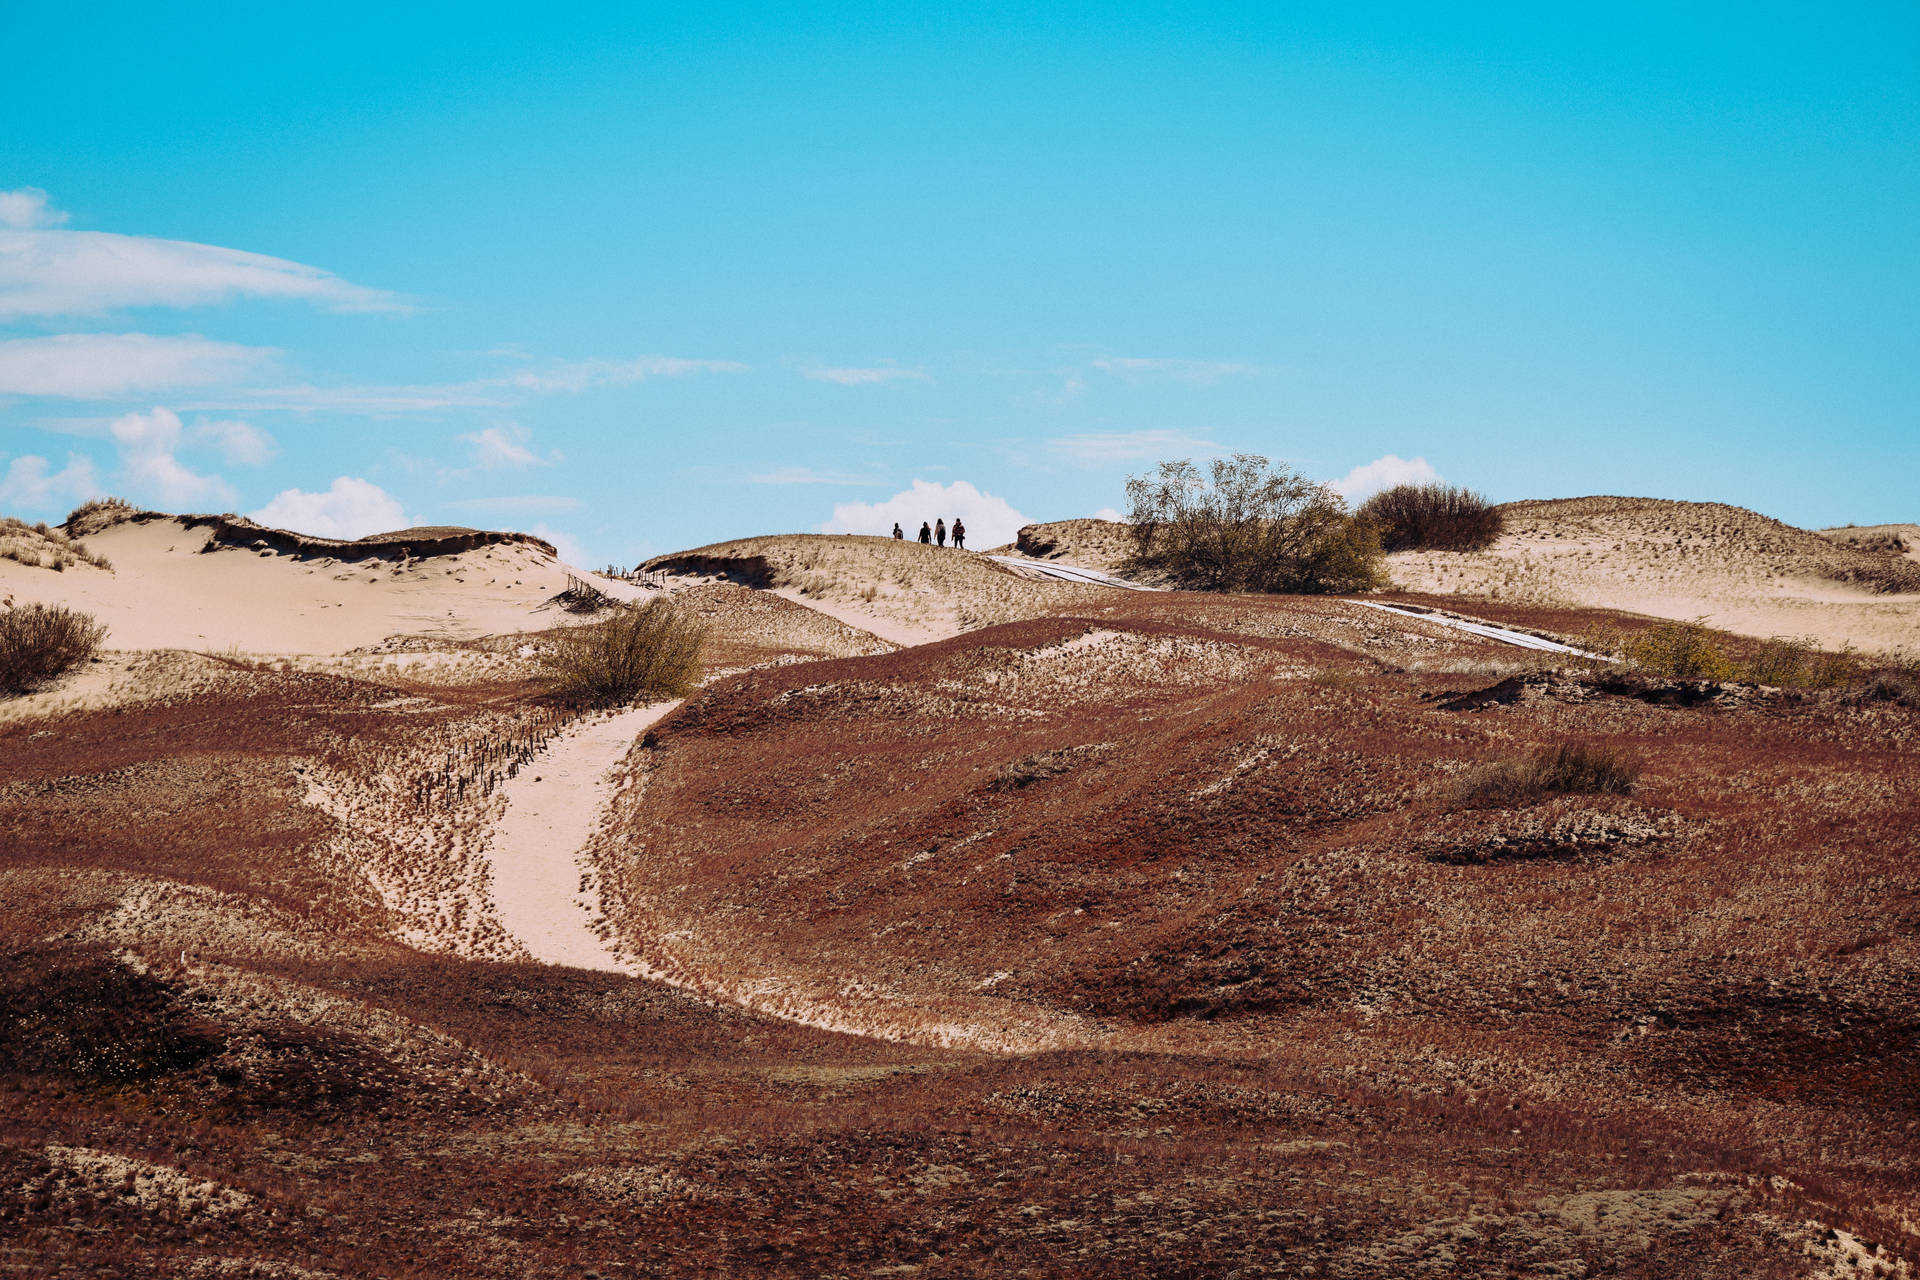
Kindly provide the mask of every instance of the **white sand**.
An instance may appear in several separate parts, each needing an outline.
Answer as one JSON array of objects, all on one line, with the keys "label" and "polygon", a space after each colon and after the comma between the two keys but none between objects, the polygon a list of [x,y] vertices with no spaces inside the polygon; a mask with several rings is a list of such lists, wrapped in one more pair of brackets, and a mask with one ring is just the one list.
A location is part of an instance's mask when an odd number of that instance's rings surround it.
[{"label": "white sand", "polygon": [[614,792],[613,770],[621,763],[636,738],[678,705],[677,701],[621,711],[592,721],[557,738],[502,787],[507,809],[488,840],[492,896],[501,925],[538,961],[579,968],[632,973],[636,970],[618,958],[592,927],[599,908],[581,889],[587,871],[578,854],[599,826]]},{"label": "white sand", "polygon": [[[82,540],[89,550],[111,559],[113,573],[79,563],[60,573],[0,560],[0,600],[63,604],[90,614],[109,627],[106,645],[121,650],[166,648],[287,654],[331,654],[377,643],[393,634],[425,634],[457,638],[545,628],[574,619],[546,602],[565,588],[570,567],[529,544],[505,544],[407,562],[367,561],[352,563],[225,547],[207,553],[211,532],[166,520],[116,525]],[[611,597],[639,594],[630,584],[593,580]]]}]

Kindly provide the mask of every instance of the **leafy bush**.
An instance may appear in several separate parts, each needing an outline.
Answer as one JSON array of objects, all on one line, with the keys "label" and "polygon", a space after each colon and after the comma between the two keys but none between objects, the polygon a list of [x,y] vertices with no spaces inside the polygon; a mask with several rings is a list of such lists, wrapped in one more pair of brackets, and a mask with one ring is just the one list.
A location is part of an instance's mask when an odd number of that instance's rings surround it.
[{"label": "leafy bush", "polygon": [[1641,770],[1641,764],[1627,753],[1611,746],[1568,743],[1536,750],[1478,768],[1461,779],[1454,790],[1457,804],[1481,807],[1509,807],[1529,803],[1552,794],[1630,794]]},{"label": "leafy bush", "polygon": [[1491,545],[1504,529],[1504,516],[1486,498],[1465,488],[1431,484],[1402,484],[1374,495],[1360,509],[1358,515],[1378,525],[1384,550],[1434,549],[1456,551],[1482,550]]},{"label": "leafy bush", "polygon": [[96,624],[91,616],[60,607],[34,603],[0,611],[0,692],[15,694],[27,692],[96,655],[107,628]]},{"label": "leafy bush", "polygon": [[1183,586],[1209,590],[1314,593],[1368,590],[1385,584],[1379,540],[1373,525],[1350,514],[1338,494],[1259,455],[1240,454],[1212,461],[1210,481],[1188,460],[1162,462],[1157,473],[1128,480],[1133,551],[1129,567],[1162,572]]},{"label": "leafy bush", "polygon": [[684,696],[697,682],[706,628],[667,600],[655,600],[639,608],[623,606],[610,618],[561,632],[545,660],[552,694],[577,705],[614,706],[646,698],[659,699]]}]

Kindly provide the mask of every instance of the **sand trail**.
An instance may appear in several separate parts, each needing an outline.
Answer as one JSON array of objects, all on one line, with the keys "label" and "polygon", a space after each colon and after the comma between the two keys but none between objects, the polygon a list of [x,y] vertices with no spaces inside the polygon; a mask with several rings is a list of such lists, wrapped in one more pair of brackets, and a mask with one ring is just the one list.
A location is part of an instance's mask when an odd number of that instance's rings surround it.
[{"label": "sand trail", "polygon": [[598,905],[583,895],[580,851],[598,828],[614,792],[612,774],[638,736],[680,704],[674,701],[620,711],[594,720],[559,737],[501,788],[507,805],[488,842],[493,897],[502,926],[538,961],[579,968],[633,973],[592,928]]}]

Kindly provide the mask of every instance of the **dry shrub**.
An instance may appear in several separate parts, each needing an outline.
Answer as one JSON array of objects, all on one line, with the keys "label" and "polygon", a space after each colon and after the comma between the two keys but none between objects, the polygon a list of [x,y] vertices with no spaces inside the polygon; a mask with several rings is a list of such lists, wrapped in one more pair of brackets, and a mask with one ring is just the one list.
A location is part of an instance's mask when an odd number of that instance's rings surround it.
[{"label": "dry shrub", "polygon": [[554,649],[545,658],[552,694],[575,705],[612,706],[647,699],[685,696],[698,680],[706,628],[667,600],[654,600],[639,608],[623,607],[610,618],[565,631],[556,637]]},{"label": "dry shrub", "polygon": [[1358,515],[1377,524],[1385,551],[1425,549],[1457,551],[1484,550],[1503,532],[1504,516],[1485,497],[1468,489],[1437,484],[1401,484],[1373,496],[1360,509]]},{"label": "dry shrub", "polygon": [[1698,620],[1691,622],[1667,621],[1628,634],[1612,624],[1590,628],[1577,639],[1576,647],[1618,660],[1637,674],[1659,679],[1746,683],[1798,689],[1832,689],[1853,683],[1858,676],[1856,659],[1849,651],[1824,652],[1805,639],[1773,637],[1745,656],[1730,652],[1711,630]]},{"label": "dry shrub", "polygon": [[1564,743],[1486,765],[1461,778],[1455,789],[1456,804],[1479,807],[1511,807],[1531,803],[1554,794],[1630,794],[1642,768],[1639,761],[1621,749],[1605,745]]},{"label": "dry shrub", "polygon": [[72,511],[63,523],[70,537],[80,537],[103,530],[136,514],[140,509],[124,499],[109,496],[86,501]]},{"label": "dry shrub", "polygon": [[35,603],[0,611],[0,692],[15,694],[27,692],[95,656],[107,631],[90,616],[62,607]]},{"label": "dry shrub", "polygon": [[1161,462],[1156,474],[1131,478],[1127,484],[1133,552],[1129,567],[1164,573],[1182,586],[1206,590],[1313,594],[1369,590],[1385,585],[1378,534],[1372,522],[1351,515],[1337,493],[1257,454],[1213,459],[1208,479],[1188,460]]}]

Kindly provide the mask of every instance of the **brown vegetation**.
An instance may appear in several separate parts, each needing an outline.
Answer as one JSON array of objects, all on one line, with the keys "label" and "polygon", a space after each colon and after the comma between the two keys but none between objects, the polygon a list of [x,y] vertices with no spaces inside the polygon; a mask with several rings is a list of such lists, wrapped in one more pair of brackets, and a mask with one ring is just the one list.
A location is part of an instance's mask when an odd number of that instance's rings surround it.
[{"label": "brown vegetation", "polygon": [[54,679],[96,655],[106,632],[91,617],[59,606],[49,606],[36,603],[0,609],[0,693],[22,694]]},{"label": "brown vegetation", "polygon": [[1401,484],[1371,496],[1356,513],[1379,527],[1382,547],[1389,552],[1420,549],[1452,551],[1481,551],[1492,545],[1505,527],[1501,511],[1481,495],[1467,489],[1436,484]]},{"label": "brown vegetation", "polygon": [[1540,748],[1475,769],[1460,780],[1454,791],[1456,803],[1471,806],[1518,807],[1558,794],[1629,795],[1641,771],[1639,762],[1625,752],[1602,744],[1565,743]]},{"label": "brown vegetation", "polygon": [[[612,826],[592,851],[630,948],[685,985],[489,960],[472,922],[419,886],[456,883],[463,842],[403,843],[422,824],[470,839],[489,802],[416,805],[417,773],[528,726],[541,688],[518,637],[457,650],[476,659],[461,682],[389,645],[326,673],[203,660],[211,681],[169,697],[0,724],[0,1268],[31,1275],[629,1276],[774,1275],[1573,1275],[1757,1278],[1886,1272],[1918,1252],[1911,1136],[1920,1120],[1920,902],[1909,886],[1920,820],[1915,711],[1857,694],[1679,706],[1614,692],[1579,668],[1527,673],[1514,697],[1461,700],[1505,653],[1427,622],[1322,599],[1085,592],[1080,617],[1027,618],[916,649],[814,659],[853,639],[764,594],[716,584],[686,601],[751,626],[751,644],[718,638],[748,670],[714,679],[632,753]],[[1435,792],[1479,765],[1568,743],[1604,743],[1645,762],[1633,794],[1560,791],[1521,807],[1437,808]],[[1492,620],[1575,635],[1594,615],[1505,606]]]},{"label": "brown vegetation", "polygon": [[1200,590],[1316,594],[1368,590],[1385,584],[1377,532],[1372,523],[1354,518],[1333,491],[1255,454],[1213,459],[1206,480],[1189,460],[1162,462],[1156,473],[1128,480],[1133,567],[1161,573],[1183,586]]},{"label": "brown vegetation", "polygon": [[666,599],[656,599],[636,608],[621,607],[602,620],[553,633],[544,656],[551,693],[566,703],[602,707],[684,696],[699,677],[707,630],[695,619]]}]

